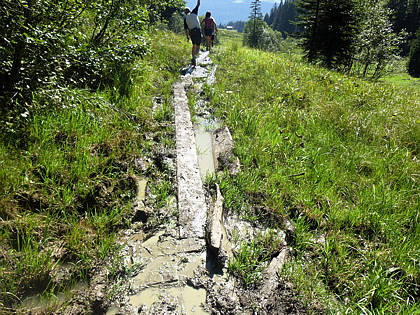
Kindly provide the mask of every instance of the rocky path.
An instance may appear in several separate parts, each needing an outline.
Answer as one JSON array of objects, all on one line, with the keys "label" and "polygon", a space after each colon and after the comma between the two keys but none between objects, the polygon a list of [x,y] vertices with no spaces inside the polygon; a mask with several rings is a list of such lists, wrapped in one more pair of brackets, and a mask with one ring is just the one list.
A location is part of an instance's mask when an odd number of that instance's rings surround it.
[{"label": "rocky path", "polygon": [[[212,189],[212,193],[206,192],[203,186],[203,179],[208,172],[215,172],[219,169],[228,169],[233,175],[239,171],[239,160],[232,155],[233,141],[228,129],[220,127],[212,119],[205,101],[199,97],[196,106],[196,116],[192,124],[188,105],[187,90],[201,96],[204,82],[210,85],[214,82],[216,69],[207,53],[201,53],[197,68],[184,68],[181,80],[174,85],[174,100],[176,132],[176,166],[177,194],[177,216],[161,225],[157,230],[147,235],[140,229],[132,229],[126,232],[121,241],[124,246],[123,252],[125,269],[129,270],[128,289],[124,290],[104,311],[108,315],[125,314],[262,314],[302,313],[294,304],[294,297],[286,286],[278,294],[280,285],[278,274],[289,252],[286,242],[286,234],[282,231],[273,231],[283,243],[283,250],[267,266],[261,286],[252,290],[246,290],[226,273],[228,260],[233,258],[235,252],[242,241],[249,241],[259,234],[274,233],[252,225],[231,214],[227,215],[223,210],[223,198],[217,185]],[[145,180],[138,179],[139,192],[136,205],[138,213],[146,213],[151,210],[145,207]],[[99,287],[98,300],[104,299],[100,292],[107,290]]]}]

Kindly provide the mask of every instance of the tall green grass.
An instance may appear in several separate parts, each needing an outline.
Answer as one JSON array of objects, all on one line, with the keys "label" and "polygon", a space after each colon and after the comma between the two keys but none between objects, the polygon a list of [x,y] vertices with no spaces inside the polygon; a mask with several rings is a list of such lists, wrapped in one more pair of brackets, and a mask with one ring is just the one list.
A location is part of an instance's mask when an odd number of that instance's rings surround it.
[{"label": "tall green grass", "polygon": [[297,252],[286,272],[310,305],[318,303],[332,312],[343,311],[361,313],[408,312],[419,308],[420,262],[420,235],[419,220],[420,198],[419,182],[420,106],[420,91],[415,88],[404,88],[385,83],[373,83],[346,76],[304,63],[298,57],[272,54],[244,48],[232,43],[219,49],[216,59],[219,65],[216,85],[208,93],[217,114],[231,129],[235,143],[235,150],[241,162],[242,170],[236,177],[225,176],[219,180],[225,199],[225,207],[241,214],[249,220],[257,220],[271,227],[282,227],[285,217],[291,218],[297,228],[291,245]]},{"label": "tall green grass", "polygon": [[[172,119],[171,102],[172,84],[178,76],[178,70],[187,60],[189,48],[179,37],[170,33],[158,32],[153,37],[149,55],[135,63],[134,76],[120,80],[132,80],[133,84],[127,97],[112,89],[95,92],[79,90],[45,91],[34,96],[34,105],[26,126],[20,133],[1,136],[0,144],[0,312],[16,307],[24,297],[33,294],[61,291],[75,281],[89,279],[91,269],[98,262],[116,251],[116,231],[129,224],[128,215],[137,189],[131,175],[142,171],[135,168],[135,159],[142,158],[150,154],[153,144],[146,134],[159,133],[162,144],[172,146],[174,141],[170,139]],[[72,272],[58,284],[54,278],[55,270],[72,264]],[[158,202],[162,202],[170,189],[166,183]],[[157,96],[161,101],[161,105],[154,113],[152,109]]]}]

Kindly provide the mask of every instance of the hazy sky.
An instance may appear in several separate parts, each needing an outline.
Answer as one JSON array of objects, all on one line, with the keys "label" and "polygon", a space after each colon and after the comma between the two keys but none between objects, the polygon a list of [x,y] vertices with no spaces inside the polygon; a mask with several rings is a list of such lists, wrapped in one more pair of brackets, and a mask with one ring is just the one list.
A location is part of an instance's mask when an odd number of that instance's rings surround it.
[{"label": "hazy sky", "polygon": [[[226,23],[230,21],[240,21],[238,20],[247,21],[250,13],[250,5],[252,0],[201,0],[201,5],[199,11],[199,15],[204,15],[206,11],[211,11],[217,23]],[[279,3],[279,0],[262,0],[262,11],[263,15],[271,10],[275,2]],[[197,0],[187,0],[187,6],[191,8],[191,9],[195,7]]]}]

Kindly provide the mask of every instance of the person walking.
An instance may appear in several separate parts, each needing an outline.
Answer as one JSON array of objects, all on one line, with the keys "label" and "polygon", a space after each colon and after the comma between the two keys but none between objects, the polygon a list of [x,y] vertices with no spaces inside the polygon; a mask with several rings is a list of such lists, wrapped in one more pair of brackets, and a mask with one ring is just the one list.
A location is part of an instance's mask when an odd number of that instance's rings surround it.
[{"label": "person walking", "polygon": [[188,42],[191,38],[192,44],[192,65],[196,67],[196,58],[199,52],[202,37],[201,36],[201,31],[200,24],[198,16],[198,11],[200,4],[200,0],[197,0],[197,4],[195,8],[191,11],[188,7],[184,9],[184,28],[187,38]]},{"label": "person walking", "polygon": [[218,31],[217,25],[215,21],[211,16],[211,12],[209,11],[207,12],[206,13],[205,18],[202,22],[201,25],[204,29],[204,33],[206,40],[206,47],[209,52],[212,46],[213,48],[213,44],[214,36]]}]

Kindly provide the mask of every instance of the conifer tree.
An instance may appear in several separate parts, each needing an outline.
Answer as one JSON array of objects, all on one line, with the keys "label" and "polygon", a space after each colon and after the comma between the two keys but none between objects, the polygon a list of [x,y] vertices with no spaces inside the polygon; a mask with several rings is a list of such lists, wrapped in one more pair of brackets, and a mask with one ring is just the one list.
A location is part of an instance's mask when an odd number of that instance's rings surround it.
[{"label": "conifer tree", "polygon": [[303,40],[302,45],[306,54],[307,59],[311,62],[319,60],[326,66],[330,68],[349,68],[351,64],[351,59],[353,52],[357,21],[354,14],[355,2],[352,0],[301,0],[297,3],[300,14],[300,20],[299,24],[303,30],[300,36]]},{"label": "conifer tree", "polygon": [[251,12],[246,30],[247,32],[245,35],[246,43],[251,47],[259,47],[260,45],[263,33],[263,22],[261,10],[261,0],[253,0],[250,6]]},{"label": "conifer tree", "polygon": [[408,66],[408,73],[412,76],[418,78],[420,77],[420,27],[417,31],[416,36],[411,45]]},{"label": "conifer tree", "polygon": [[284,38],[289,34],[295,33],[297,29],[295,23],[297,14],[295,6],[295,0],[283,0],[279,5],[275,4],[271,10],[269,16],[263,20],[273,29],[281,32]]}]

